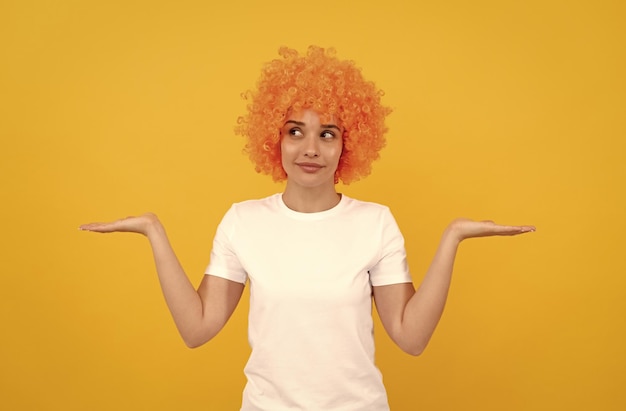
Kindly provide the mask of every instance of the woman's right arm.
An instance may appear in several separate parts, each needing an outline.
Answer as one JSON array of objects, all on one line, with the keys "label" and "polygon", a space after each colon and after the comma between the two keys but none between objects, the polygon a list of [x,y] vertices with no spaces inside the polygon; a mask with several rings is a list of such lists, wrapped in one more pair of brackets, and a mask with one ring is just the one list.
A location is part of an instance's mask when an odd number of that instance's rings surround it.
[{"label": "woman's right arm", "polygon": [[223,327],[232,314],[240,299],[244,288],[244,284],[210,275],[205,275],[198,289],[194,289],[178,260],[170,244],[164,228],[155,214],[148,213],[137,217],[129,217],[108,223],[93,223],[80,226],[82,230],[104,233],[117,232],[133,232],[145,235],[150,242],[153,253],[158,276],[165,299],[176,325],[186,345],[192,348],[197,347],[205,343],[215,336]]}]

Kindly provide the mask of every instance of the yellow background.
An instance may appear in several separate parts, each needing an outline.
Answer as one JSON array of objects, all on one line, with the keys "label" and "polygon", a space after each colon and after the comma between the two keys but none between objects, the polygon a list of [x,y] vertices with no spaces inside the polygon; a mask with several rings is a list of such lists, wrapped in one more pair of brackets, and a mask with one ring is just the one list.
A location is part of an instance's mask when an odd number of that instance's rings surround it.
[{"label": "yellow background", "polygon": [[393,410],[626,410],[625,256],[626,108],[626,8],[623,1],[330,1],[304,2],[282,1],[3,1],[0,6],[0,170],[2,221],[0,276],[0,408],[8,410],[235,410],[239,406],[248,351],[246,336],[247,294],[222,334],[199,350],[188,350],[177,334],[161,296],[147,240],[135,235],[99,235],[77,231],[79,223],[117,218],[150,210],[159,214],[182,263],[196,284],[208,261],[215,225],[232,202],[265,196],[282,189],[268,178],[255,174],[232,127],[245,106],[239,94],[254,85],[262,63],[277,56],[278,47],[334,46],[341,58],[352,59],[387,93],[383,101],[395,109],[389,120],[388,144],[369,179],[339,189],[348,195],[389,205],[403,230],[415,283],[421,280],[445,225],[456,216],[538,226],[538,232],[520,237],[472,240],[462,245],[446,312],[428,350],[417,359],[402,353],[377,326],[377,360],[383,372]]}]

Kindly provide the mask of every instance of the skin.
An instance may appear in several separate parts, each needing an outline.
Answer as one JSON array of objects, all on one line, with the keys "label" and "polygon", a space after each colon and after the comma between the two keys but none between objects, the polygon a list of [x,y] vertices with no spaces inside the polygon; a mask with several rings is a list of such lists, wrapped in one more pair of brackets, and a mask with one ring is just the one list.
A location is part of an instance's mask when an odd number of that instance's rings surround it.
[{"label": "skin", "polygon": [[283,167],[288,177],[286,187],[283,194],[283,200],[288,207],[301,212],[316,212],[333,208],[339,201],[341,196],[335,191],[334,176],[342,152],[343,142],[342,137],[343,131],[336,119],[331,116],[326,122],[322,123],[317,113],[311,110],[304,110],[298,113],[290,112],[281,131],[281,157]]},{"label": "skin", "polygon": [[[444,231],[436,253],[422,282],[416,292],[412,283],[405,283],[373,287],[373,298],[384,328],[398,346],[410,355],[419,355],[426,347],[441,317],[449,290],[456,253],[461,242],[470,238],[518,235],[535,231],[534,226],[513,226],[496,224],[492,221],[476,221],[461,218],[453,220]],[[220,331],[232,314],[240,299],[244,288],[244,284],[205,274],[197,291],[192,285],[179,262],[170,244],[164,228],[155,214],[147,213],[136,217],[129,217],[111,222],[84,224],[79,229],[100,233],[129,232],[145,235],[151,244],[158,276],[166,302],[182,338],[189,347],[197,347],[207,342]],[[281,153],[283,166],[288,176],[283,198],[286,205],[296,211],[308,213],[327,210],[339,203],[340,197],[335,188],[334,175],[341,155],[343,130],[334,118],[320,120],[319,114],[311,110],[290,113],[281,131]]]}]

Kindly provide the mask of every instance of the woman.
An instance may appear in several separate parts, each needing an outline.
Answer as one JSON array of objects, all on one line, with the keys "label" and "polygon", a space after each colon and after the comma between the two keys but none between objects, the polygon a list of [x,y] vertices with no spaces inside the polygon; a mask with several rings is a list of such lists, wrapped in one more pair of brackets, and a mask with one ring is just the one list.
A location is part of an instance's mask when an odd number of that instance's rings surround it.
[{"label": "woman", "polygon": [[389,410],[381,375],[375,365],[371,310],[372,296],[384,327],[395,343],[409,354],[418,355],[424,350],[440,318],[446,300],[458,244],[467,238],[498,235],[515,235],[535,230],[533,226],[506,226],[457,218],[446,228],[430,268],[417,292],[413,287],[406,262],[403,238],[387,206],[354,200],[335,191],[338,180],[349,183],[367,175],[385,141],[385,118],[391,111],[380,103],[381,92],[370,82],[365,81],[353,62],[337,60],[331,51],[311,46],[305,56],[286,48],[279,50],[282,58],[266,64],[256,90],[246,95],[251,99],[246,116],[239,119],[237,131],[248,139],[246,148],[258,171],[271,175],[276,181],[287,180],[284,192],[262,199],[234,204],[221,221],[215,237],[210,262],[199,288],[195,290],[179,263],[158,218],[153,213],[106,223],[81,225],[81,229],[98,232],[135,232],[145,235],[150,242],[165,299],[181,335],[188,346],[198,347],[217,335],[239,302],[246,281],[250,283],[249,341],[253,350],[245,369],[248,381],[244,391],[242,410]]}]

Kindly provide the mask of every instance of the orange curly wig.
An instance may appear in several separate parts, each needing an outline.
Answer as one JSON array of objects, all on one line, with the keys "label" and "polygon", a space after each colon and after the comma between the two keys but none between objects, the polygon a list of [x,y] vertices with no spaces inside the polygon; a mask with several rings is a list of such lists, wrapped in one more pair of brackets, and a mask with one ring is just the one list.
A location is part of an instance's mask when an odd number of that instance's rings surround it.
[{"label": "orange curly wig", "polygon": [[296,50],[283,47],[278,50],[283,59],[276,59],[264,65],[256,90],[246,92],[243,97],[251,100],[246,116],[239,117],[235,132],[247,138],[245,150],[254,164],[257,172],[271,175],[274,181],[282,181],[288,178],[281,164],[280,133],[289,110],[313,109],[322,116],[335,117],[343,128],[343,150],[335,175],[335,184],[340,180],[346,185],[370,174],[372,162],[379,158],[379,152],[385,145],[384,135],[387,130],[384,121],[391,109],[381,104],[382,91],[376,88],[375,84],[364,79],[360,70],[352,61],[342,61],[336,58],[334,49],[325,49],[311,45],[305,55],[299,55]]}]

